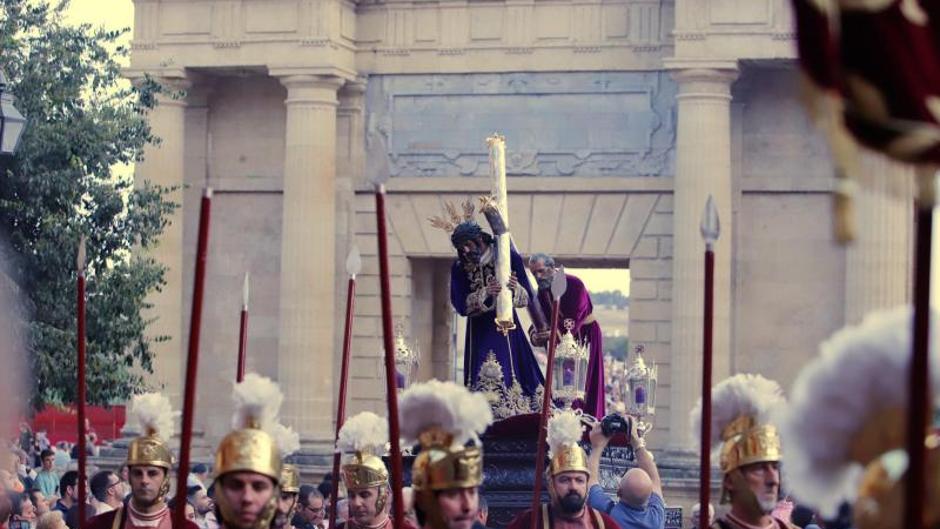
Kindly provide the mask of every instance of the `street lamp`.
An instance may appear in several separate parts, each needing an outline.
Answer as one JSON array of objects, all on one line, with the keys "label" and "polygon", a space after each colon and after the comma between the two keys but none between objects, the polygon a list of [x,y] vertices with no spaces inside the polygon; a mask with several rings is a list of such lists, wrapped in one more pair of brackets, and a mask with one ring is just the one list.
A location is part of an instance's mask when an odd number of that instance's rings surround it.
[{"label": "street lamp", "polygon": [[26,125],[26,118],[14,107],[15,98],[8,89],[6,77],[0,70],[0,154],[7,156],[12,156],[18,146],[21,137]]}]

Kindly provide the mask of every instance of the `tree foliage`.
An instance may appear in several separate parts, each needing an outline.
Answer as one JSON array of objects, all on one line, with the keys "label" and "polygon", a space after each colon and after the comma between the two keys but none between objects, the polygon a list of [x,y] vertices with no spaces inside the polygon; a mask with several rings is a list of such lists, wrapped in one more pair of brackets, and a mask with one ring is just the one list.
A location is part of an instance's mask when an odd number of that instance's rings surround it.
[{"label": "tree foliage", "polygon": [[127,29],[116,31],[66,23],[63,17],[67,2],[50,3],[46,0],[0,0],[0,56],[18,107],[29,121],[16,155],[0,170],[0,226],[14,254],[8,272],[27,302],[28,352],[33,381],[32,407],[74,402],[76,395],[76,252],[80,236],[87,237],[87,313],[88,395],[90,404],[106,404],[123,399],[145,387],[143,375],[153,370],[151,344],[168,338],[147,336],[148,321],[142,315],[147,295],[164,284],[164,267],[138,250],[153,246],[176,205],[166,199],[171,190],[146,184],[135,187],[126,170],[116,172],[115,167],[141,161],[145,144],[156,142],[146,118],[161,87],[148,79],[134,87],[121,78],[119,61],[128,51],[118,43]]}]

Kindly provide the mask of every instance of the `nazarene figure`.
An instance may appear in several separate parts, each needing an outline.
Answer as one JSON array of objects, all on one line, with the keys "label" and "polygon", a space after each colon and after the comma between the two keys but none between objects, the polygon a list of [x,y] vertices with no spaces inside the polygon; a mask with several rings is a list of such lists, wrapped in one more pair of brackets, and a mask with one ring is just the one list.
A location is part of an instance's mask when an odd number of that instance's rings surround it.
[{"label": "nazarene figure", "polygon": [[[281,469],[280,480],[280,495],[277,502],[277,511],[271,523],[271,529],[291,529],[291,522],[297,507],[300,490],[300,475],[299,470],[295,465],[284,462]],[[290,428],[277,424],[274,429],[274,435],[277,447],[282,457],[286,459],[300,448],[299,435]]]},{"label": "nazarene figure", "polygon": [[215,454],[215,493],[216,515],[221,527],[227,529],[268,529],[277,511],[277,505],[280,494],[280,480],[282,469],[281,455],[274,437],[269,432],[275,431],[277,418],[283,396],[277,385],[271,380],[250,372],[234,389],[235,411],[233,422],[234,430],[223,438]]},{"label": "nazarene figure", "polygon": [[[388,471],[381,457],[385,452],[389,437],[387,421],[371,412],[363,412],[345,420],[337,438],[337,449],[343,453],[350,454],[350,458],[341,466],[342,478],[347,491],[348,519],[344,527],[352,529],[391,529],[393,525],[390,513],[392,506]],[[404,529],[415,529],[406,520]]]},{"label": "nazarene figure", "polygon": [[[584,427],[578,414],[570,410],[558,410],[549,420],[546,440],[549,448],[550,465],[546,472],[545,482],[550,496],[550,503],[541,505],[538,513],[536,526],[540,529],[619,529],[618,524],[605,513],[590,507],[587,503],[589,489],[590,473],[587,454],[579,444],[584,432]],[[509,525],[507,529],[530,529],[533,512],[529,508],[515,517]]]},{"label": "nazarene figure", "polygon": [[415,514],[423,529],[470,529],[479,518],[479,489],[483,482],[483,457],[479,437],[494,420],[487,398],[479,393],[473,393],[463,386],[454,383],[432,380],[411,387],[401,395],[399,409],[401,433],[405,443],[420,444],[420,450],[412,465],[412,481]]},{"label": "nazarene figure", "polygon": [[[600,418],[606,414],[603,342],[602,330],[593,313],[593,306],[589,292],[582,281],[575,276],[566,273],[567,287],[559,302],[559,327],[556,331],[560,337],[570,325],[570,332],[578,342],[588,344],[590,349],[584,401],[579,405],[585,413]],[[538,283],[537,299],[545,313],[551,314],[553,301],[551,291],[551,285],[555,274],[560,273],[553,257],[542,253],[537,253],[530,256],[528,263],[529,268]],[[530,333],[533,345],[543,346],[547,344],[550,332],[539,332],[533,327]]]},{"label": "nazarene figure", "polygon": [[[911,309],[906,308],[872,313],[859,325],[840,330],[820,346],[820,354],[803,368],[795,381],[784,421],[783,439],[787,448],[784,458],[790,491],[799,502],[817,509],[824,518],[833,518],[846,502],[853,503],[854,526],[860,529],[901,529],[903,525],[903,491],[908,462],[906,448],[908,404],[907,383],[911,360]],[[924,527],[935,528],[940,525],[940,438],[935,430],[924,433],[927,448]],[[935,361],[930,372],[930,388],[940,388],[940,368]],[[930,333],[930,349],[935,360],[938,342],[936,334]],[[936,313],[931,313],[930,327],[937,330],[940,320]]]},{"label": "nazarene figure", "polygon": [[[431,224],[448,232],[458,256],[451,268],[451,303],[456,311],[467,318],[466,339],[464,352],[464,385],[472,389],[492,393],[500,390],[503,394],[499,399],[491,399],[491,405],[501,403],[500,409],[494,408],[498,419],[514,415],[531,412],[541,404],[537,397],[542,392],[543,377],[517,313],[513,310],[515,328],[504,334],[496,324],[496,297],[502,288],[496,278],[497,247],[491,234],[485,232],[474,219],[475,206],[468,200],[462,204],[462,213],[458,213],[456,205],[447,203],[446,207],[449,218],[434,217]],[[522,257],[511,247],[510,252],[512,276],[508,286],[512,291],[513,306],[518,309],[528,306],[532,293]]]},{"label": "nazarene figure", "polygon": [[[152,393],[136,396],[132,399],[129,414],[138,421],[143,434],[130,442],[126,463],[131,494],[124,504],[116,509],[91,518],[84,526],[88,529],[172,529],[172,513],[166,504],[166,497],[170,489],[170,474],[173,464],[173,455],[166,441],[173,435],[173,423],[175,416],[168,398],[161,394]],[[185,529],[199,529],[192,521],[185,521]]]},{"label": "nazarene figure", "polygon": [[[786,403],[779,383],[754,374],[737,374],[715,385],[712,390],[712,445],[701,449],[710,449],[720,445],[719,467],[723,475],[721,503],[730,503],[730,509],[711,526],[716,529],[790,529],[794,527],[788,522],[775,517],[771,514],[777,506],[780,490],[781,439],[774,421],[779,416]],[[701,398],[691,413],[693,431],[701,431]]]}]

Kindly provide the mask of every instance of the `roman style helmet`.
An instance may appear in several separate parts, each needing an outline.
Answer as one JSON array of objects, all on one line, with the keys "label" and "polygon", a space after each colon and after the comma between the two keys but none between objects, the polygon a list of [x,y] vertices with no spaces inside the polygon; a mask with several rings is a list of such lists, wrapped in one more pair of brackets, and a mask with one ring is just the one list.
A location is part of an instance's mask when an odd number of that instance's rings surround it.
[{"label": "roman style helmet", "polygon": [[167,443],[174,433],[174,420],[178,413],[173,411],[169,399],[163,395],[156,392],[134,396],[131,401],[129,414],[135,419],[139,425],[142,435],[132,440],[129,444],[126,463],[127,467],[140,466],[155,466],[165,469],[165,476],[159,492],[158,500],[163,501],[170,490],[170,471],[175,461],[171,450]]},{"label": "roman style helmet", "polygon": [[[433,380],[413,385],[401,394],[399,406],[400,424],[402,436],[406,443],[420,444],[420,453],[416,456],[412,469],[412,486],[415,493],[415,504],[425,515],[433,527],[444,527],[444,521],[437,504],[435,493],[442,490],[478,487],[483,483],[482,454],[478,437],[493,421],[492,411],[485,397],[481,394],[471,392],[463,386],[454,383]],[[475,446],[467,446],[472,440]]]},{"label": "roman style helmet", "polygon": [[233,431],[224,437],[216,451],[215,464],[217,480],[233,472],[252,472],[270,478],[275,485],[275,492],[253,528],[240,528],[236,523],[234,506],[229,504],[218,486],[215,499],[225,524],[229,527],[241,529],[258,529],[267,528],[275,513],[282,468],[281,456],[272,433],[278,428],[277,417],[283,398],[279,386],[269,379],[250,372],[243,382],[235,385],[233,396],[235,403],[235,412],[233,418]]},{"label": "roman style helmet", "polygon": [[[712,388],[712,430],[711,448],[720,447],[719,465],[723,474],[730,475],[732,479],[744,479],[739,469],[747,465],[764,462],[780,462],[782,455],[780,438],[775,422],[785,403],[783,393],[778,383],[760,375],[748,374],[738,374],[724,380]],[[701,399],[691,412],[693,431],[701,431]],[[731,499],[724,493],[721,500],[724,504]],[[756,496],[752,501],[757,502]]]},{"label": "roman style helmet", "polygon": [[378,488],[376,506],[378,512],[383,512],[388,504],[389,473],[382,459],[389,439],[388,425],[386,420],[371,412],[362,412],[346,420],[340,430],[337,442],[337,449],[342,453],[351,455],[342,466],[342,479],[347,489],[353,491],[374,488]]},{"label": "roman style helmet", "polygon": [[[861,529],[900,529],[903,525],[903,486],[908,464],[906,449],[907,435],[907,385],[911,356],[911,310],[906,308],[871,313],[861,324],[840,330],[820,346],[820,354],[803,369],[794,383],[791,402],[783,422],[787,452],[784,462],[789,488],[799,501],[816,508],[825,516],[834,516],[841,503],[854,502],[855,526]],[[925,498],[940,498],[940,438],[934,430],[923,432],[927,449]],[[937,360],[937,336],[931,332],[930,351],[930,387],[940,388],[940,364]],[[940,501],[925,501],[924,526],[940,526]],[[940,318],[932,311],[930,325],[937,329]]]},{"label": "roman style helmet", "polygon": [[574,410],[557,410],[549,419],[547,427],[546,442],[548,446],[550,462],[549,475],[553,477],[565,472],[582,472],[591,475],[587,463],[587,456],[584,450],[579,444],[584,432],[584,426],[579,415]]},{"label": "roman style helmet", "polygon": [[[299,434],[292,429],[281,424],[275,424],[273,434],[277,448],[282,456],[285,460],[290,456],[300,449],[300,445]],[[281,492],[295,494],[299,494],[300,490],[300,475],[299,470],[294,464],[283,463],[279,479]]]}]

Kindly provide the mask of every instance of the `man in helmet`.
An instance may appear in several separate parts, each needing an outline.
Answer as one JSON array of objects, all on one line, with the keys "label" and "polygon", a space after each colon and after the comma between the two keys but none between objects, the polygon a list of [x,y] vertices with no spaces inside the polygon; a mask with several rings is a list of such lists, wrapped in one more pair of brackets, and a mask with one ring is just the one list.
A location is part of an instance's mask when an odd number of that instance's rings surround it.
[{"label": "man in helmet", "polygon": [[[545,485],[551,499],[550,504],[543,504],[537,514],[537,528],[542,529],[571,529],[576,527],[586,529],[620,529],[617,523],[605,513],[590,507],[587,503],[591,474],[586,453],[578,444],[582,434],[583,427],[578,416],[573,411],[560,411],[550,418],[548,426],[547,443],[549,447],[551,461],[546,473]],[[530,529],[532,513],[530,508],[516,516],[509,525],[507,529]]]},{"label": "man in helmet", "polygon": [[300,490],[300,478],[298,469],[294,465],[288,464],[282,465],[280,495],[277,501],[277,511],[271,524],[271,529],[292,529],[291,521],[297,507]]},{"label": "man in helmet", "polygon": [[[172,435],[173,414],[168,399],[162,395],[153,393],[134,397],[130,414],[136,417],[144,434],[130,442],[126,464],[129,470],[130,498],[116,509],[91,518],[84,526],[88,529],[172,529],[172,514],[166,503],[166,497],[170,487],[170,472],[174,458],[165,440]],[[199,529],[194,523],[185,520],[183,529]]]}]

